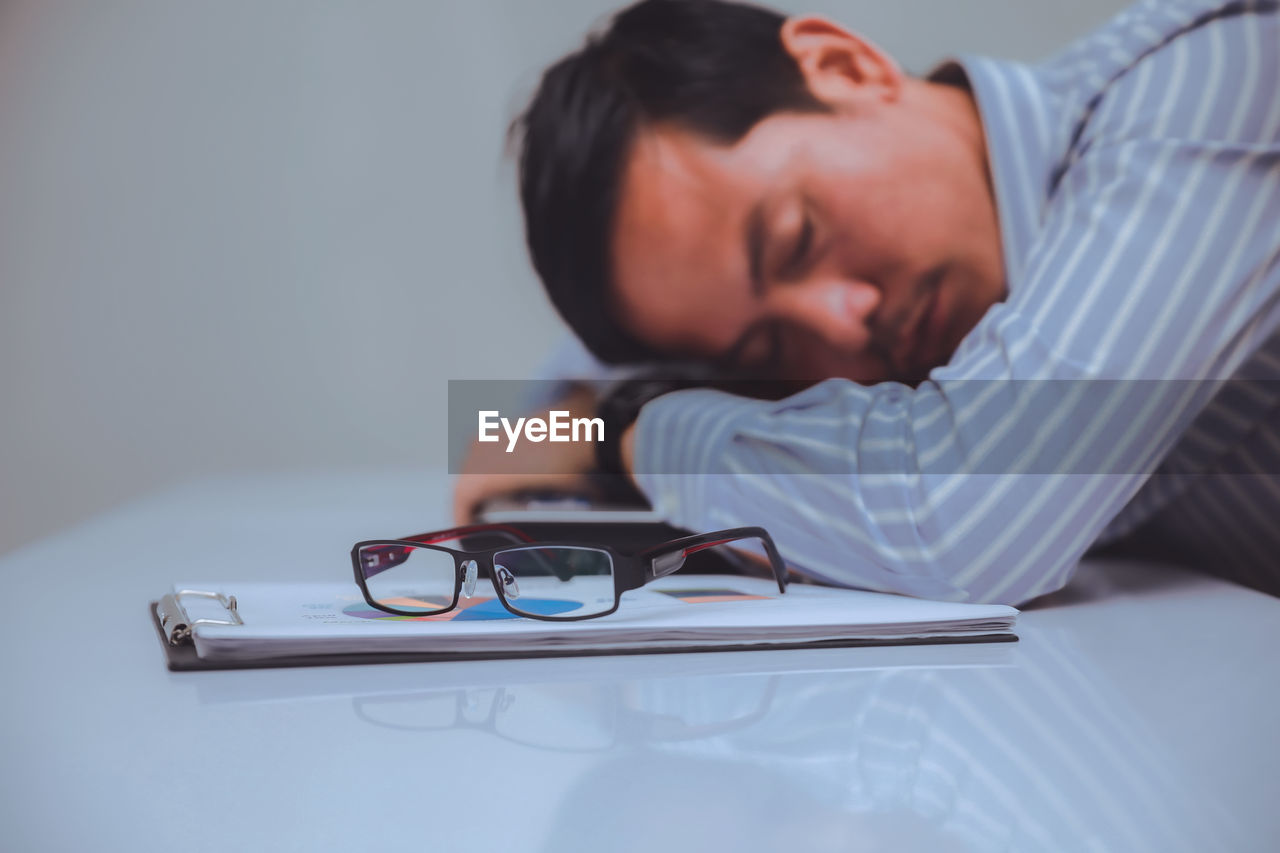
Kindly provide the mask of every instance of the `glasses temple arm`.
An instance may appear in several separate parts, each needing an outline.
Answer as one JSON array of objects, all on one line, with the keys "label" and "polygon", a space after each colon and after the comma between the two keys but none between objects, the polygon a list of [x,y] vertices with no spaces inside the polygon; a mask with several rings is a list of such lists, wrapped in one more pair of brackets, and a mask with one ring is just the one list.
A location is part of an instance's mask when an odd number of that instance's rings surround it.
[{"label": "glasses temple arm", "polygon": [[[517,527],[508,524],[490,523],[463,526],[442,531],[430,532],[408,537],[404,537],[404,541],[411,541],[423,544],[430,544],[471,535],[486,533],[491,534],[498,534],[519,544],[534,544],[536,540]],[[571,580],[573,575],[557,565],[554,560],[549,560],[543,555],[535,552],[533,556],[543,569],[563,581]]]},{"label": "glasses temple arm", "polygon": [[[494,523],[461,526],[444,530],[433,531],[402,537],[399,541],[428,545],[478,534],[496,534],[517,544],[535,544],[536,540],[519,528],[508,524]],[[364,558],[361,567],[366,579],[403,563],[407,560],[411,551],[405,545],[384,544],[366,546],[359,551]],[[562,581],[572,580],[573,574],[534,550],[532,556],[548,574],[552,574]],[[369,556],[378,558],[377,564],[369,564]]]},{"label": "glasses temple arm", "polygon": [[[496,534],[518,543],[533,542],[532,538],[518,528],[507,524],[477,524],[457,527],[445,530],[433,531],[401,537],[400,541],[421,544],[431,544],[481,533]],[[403,563],[408,559],[411,550],[403,545],[385,544],[363,546],[360,550],[361,558],[361,569],[366,579]],[[377,557],[376,564],[369,561],[368,557]]]},{"label": "glasses temple arm", "polygon": [[645,565],[644,582],[671,574],[680,569],[689,555],[707,549],[739,540],[758,539],[763,545],[780,592],[785,593],[786,581],[786,568],[769,534],[762,527],[744,527],[717,531],[680,538],[641,551],[637,556]]}]

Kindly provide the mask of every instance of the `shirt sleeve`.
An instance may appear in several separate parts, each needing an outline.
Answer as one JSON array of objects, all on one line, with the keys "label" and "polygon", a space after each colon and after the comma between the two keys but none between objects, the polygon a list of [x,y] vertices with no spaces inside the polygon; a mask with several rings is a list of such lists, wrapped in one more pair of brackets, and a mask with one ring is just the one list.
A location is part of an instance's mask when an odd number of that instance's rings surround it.
[{"label": "shirt sleeve", "polygon": [[[681,526],[699,530],[758,523],[770,530],[790,565],[826,582],[948,600],[1019,603],[1064,586],[1084,552],[1130,499],[1225,380],[1280,324],[1280,154],[1276,92],[1260,71],[1235,81],[1215,70],[1230,46],[1208,42],[1208,67],[1189,44],[1174,44],[1106,93],[1047,205],[1017,288],[970,332],[951,361],[916,388],[888,382],[870,387],[831,379],[783,401],[755,401],[703,389],[667,395],[644,407],[637,425],[635,479],[658,509]],[[1169,93],[1173,82],[1197,80]]]}]

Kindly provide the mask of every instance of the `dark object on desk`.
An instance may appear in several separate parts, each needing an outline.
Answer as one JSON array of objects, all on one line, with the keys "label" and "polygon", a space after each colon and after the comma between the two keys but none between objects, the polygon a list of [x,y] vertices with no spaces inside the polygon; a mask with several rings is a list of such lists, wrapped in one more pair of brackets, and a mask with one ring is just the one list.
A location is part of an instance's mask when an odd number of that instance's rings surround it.
[{"label": "dark object on desk", "polygon": [[[482,523],[512,524],[536,539],[549,540],[576,539],[591,543],[609,545],[624,550],[635,550],[692,534],[690,531],[669,524],[656,514],[638,493],[618,495],[611,499],[584,494],[547,491],[523,491],[485,501],[478,509],[477,520]],[[735,558],[729,549],[716,549],[705,553],[700,559],[699,572],[705,574],[761,575],[760,571],[744,559]]]}]

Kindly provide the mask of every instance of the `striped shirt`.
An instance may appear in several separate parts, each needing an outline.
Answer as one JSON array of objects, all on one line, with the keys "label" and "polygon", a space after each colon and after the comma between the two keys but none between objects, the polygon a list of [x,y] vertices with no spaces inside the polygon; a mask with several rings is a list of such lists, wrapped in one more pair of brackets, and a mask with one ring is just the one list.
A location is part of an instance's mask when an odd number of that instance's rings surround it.
[{"label": "striped shirt", "polygon": [[985,131],[1003,245],[1008,298],[990,309],[946,364],[917,387],[830,379],[782,401],[751,400],[707,389],[662,396],[642,409],[636,430],[635,479],[659,511],[684,528],[706,529],[754,524],[767,526],[791,566],[819,581],[939,599],[1020,603],[1064,586],[1089,547],[1126,538],[1150,541],[1251,585],[1274,589],[1280,574],[1280,212],[1280,18],[1275,0],[1145,0],[1042,65],[964,56],[955,61],[973,91]]}]

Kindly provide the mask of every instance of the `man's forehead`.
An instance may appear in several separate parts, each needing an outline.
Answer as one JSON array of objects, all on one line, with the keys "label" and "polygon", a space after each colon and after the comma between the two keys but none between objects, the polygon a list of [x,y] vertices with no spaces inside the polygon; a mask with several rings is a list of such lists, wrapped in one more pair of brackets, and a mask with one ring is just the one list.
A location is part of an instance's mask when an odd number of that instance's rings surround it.
[{"label": "man's forehead", "polygon": [[719,307],[724,292],[747,274],[740,236],[752,199],[750,176],[735,166],[731,150],[676,127],[661,126],[638,133],[623,169],[613,234],[612,267],[615,299],[624,322],[649,342],[666,347],[707,349],[707,333],[715,338],[715,326],[692,321]]}]

